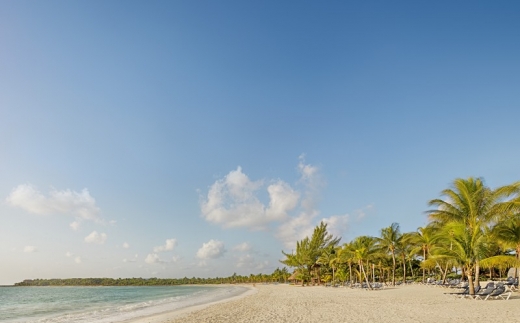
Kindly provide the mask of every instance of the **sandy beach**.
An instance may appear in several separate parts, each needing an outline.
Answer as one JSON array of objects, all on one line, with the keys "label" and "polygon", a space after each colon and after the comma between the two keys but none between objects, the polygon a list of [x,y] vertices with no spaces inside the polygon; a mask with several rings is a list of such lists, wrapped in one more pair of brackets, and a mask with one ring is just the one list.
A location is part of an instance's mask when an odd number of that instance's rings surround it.
[{"label": "sandy beach", "polygon": [[372,291],[344,288],[333,288],[320,286],[308,287],[281,285],[256,285],[255,292],[249,292],[234,299],[214,304],[187,309],[180,312],[167,313],[154,317],[139,320],[138,323],[150,323],[251,322],[430,322],[483,322],[487,321],[504,322],[520,322],[517,309],[520,304],[520,295],[516,292],[507,300],[490,300],[484,301],[465,299],[456,299],[444,294],[453,290],[419,285],[411,285]]}]

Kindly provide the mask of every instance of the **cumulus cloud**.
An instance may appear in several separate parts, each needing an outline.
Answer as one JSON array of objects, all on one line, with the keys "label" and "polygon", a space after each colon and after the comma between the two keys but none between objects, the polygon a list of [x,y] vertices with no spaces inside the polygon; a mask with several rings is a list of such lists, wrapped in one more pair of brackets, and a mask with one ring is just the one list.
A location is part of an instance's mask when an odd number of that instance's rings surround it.
[{"label": "cumulus cloud", "polygon": [[267,224],[271,222],[284,220],[289,212],[296,206],[300,195],[295,191],[286,183],[279,180],[267,187],[267,191],[270,201],[268,205],[264,205],[256,195],[263,185],[263,181],[251,181],[248,176],[243,173],[241,167],[238,167],[236,171],[232,171],[222,179],[216,181],[210,188],[206,198],[201,201],[201,207],[202,215],[207,221],[219,224],[226,228],[235,227],[246,227],[253,230],[258,230],[265,229]]},{"label": "cumulus cloud", "polygon": [[70,252],[66,252],[65,256],[68,257],[72,257],[74,254]]},{"label": "cumulus cloud", "polygon": [[126,249],[130,248],[130,245],[126,242],[124,242],[122,246],[125,250]]},{"label": "cumulus cloud", "polygon": [[[312,233],[319,213],[316,207],[320,193],[324,183],[320,175],[319,168],[306,163],[304,155],[300,155],[296,169],[300,176],[296,184],[297,190],[283,180],[263,180],[253,181],[243,172],[241,166],[231,172],[223,178],[216,181],[209,189],[206,197],[201,199],[200,203],[202,216],[208,221],[220,225],[225,228],[244,227],[253,230],[259,230],[271,228],[276,224],[275,235],[286,247],[294,245],[296,241]],[[264,197],[265,203],[261,201],[260,197]]]},{"label": "cumulus cloud", "polygon": [[214,259],[222,257],[225,252],[226,252],[224,244],[222,241],[214,240],[213,239],[205,243],[204,242],[202,246],[197,252],[197,257],[204,260],[205,259]]},{"label": "cumulus cloud", "polygon": [[246,242],[244,242],[232,248],[233,251],[238,251],[243,252],[251,250],[251,246]]},{"label": "cumulus cloud", "polygon": [[37,248],[34,246],[25,246],[23,251],[26,253],[32,253],[37,251]]},{"label": "cumulus cloud", "polygon": [[343,215],[335,215],[328,218],[323,218],[322,221],[327,224],[327,231],[337,237],[341,237],[348,227],[350,216],[347,214]]},{"label": "cumulus cloud", "polygon": [[85,237],[84,241],[88,243],[103,244],[104,244],[107,238],[107,235],[104,233],[98,233],[97,231],[93,231],[92,233]]},{"label": "cumulus cloud", "polygon": [[156,253],[166,251],[170,251],[174,249],[177,245],[177,240],[175,239],[167,239],[165,243],[165,245],[153,247],[155,248],[153,249],[154,253]]},{"label": "cumulus cloud", "polygon": [[296,216],[291,218],[287,221],[281,224],[278,228],[276,232],[276,237],[283,243],[285,248],[294,248],[296,241],[300,240],[307,236],[311,236],[313,232],[313,228],[315,227],[315,222],[314,220],[318,213],[317,211],[309,213],[307,212],[303,212]]},{"label": "cumulus cloud", "polygon": [[81,257],[77,256],[74,260],[76,264],[78,264],[82,263],[82,261]]},{"label": "cumulus cloud", "polygon": [[149,264],[164,263],[166,262],[162,260],[161,260],[158,254],[156,253],[151,253],[150,255],[149,253],[145,259],[145,262]]},{"label": "cumulus cloud", "polygon": [[59,191],[54,189],[49,192],[48,197],[41,193],[37,188],[30,184],[21,184],[14,188],[10,194],[6,199],[7,204],[23,209],[31,213],[42,215],[56,214],[71,215],[84,220],[90,220],[98,222],[102,222],[99,216],[100,210],[96,204],[95,200],[86,188],[79,192],[73,191],[68,189]]}]

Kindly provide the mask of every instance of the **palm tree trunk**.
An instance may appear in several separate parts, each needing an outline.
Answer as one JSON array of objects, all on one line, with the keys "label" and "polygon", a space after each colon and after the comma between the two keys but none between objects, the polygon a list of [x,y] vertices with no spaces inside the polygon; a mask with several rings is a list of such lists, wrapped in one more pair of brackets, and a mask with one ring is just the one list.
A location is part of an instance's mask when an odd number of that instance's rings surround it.
[{"label": "palm tree trunk", "polygon": [[394,250],[392,250],[392,258],[393,262],[392,273],[392,285],[395,286],[395,269],[396,265],[395,254]]},{"label": "palm tree trunk", "polygon": [[372,287],[369,282],[368,277],[365,272],[364,268],[363,263],[364,262],[360,261],[360,265],[362,273],[365,277],[365,280],[367,284],[369,289],[372,289]]},{"label": "palm tree trunk", "polygon": [[469,289],[469,293],[470,295],[474,295],[475,293],[475,286],[473,282],[473,278],[471,272],[468,267],[468,271],[467,269],[466,273],[468,277]]},{"label": "palm tree trunk", "polygon": [[353,263],[349,262],[349,267],[350,283],[352,288],[352,281],[353,283],[352,277],[353,279],[352,274],[352,264]]},{"label": "palm tree trunk", "polygon": [[475,276],[475,282],[476,284],[480,284],[479,277],[480,269],[478,260],[477,262],[476,260]]},{"label": "palm tree trunk", "polygon": [[406,263],[405,256],[403,253],[403,284],[407,283],[406,282]]},{"label": "palm tree trunk", "polygon": [[[423,261],[427,260],[426,259],[426,250],[427,249],[423,248]],[[423,266],[422,272],[423,270],[423,275],[422,282],[425,283],[425,269]]]}]

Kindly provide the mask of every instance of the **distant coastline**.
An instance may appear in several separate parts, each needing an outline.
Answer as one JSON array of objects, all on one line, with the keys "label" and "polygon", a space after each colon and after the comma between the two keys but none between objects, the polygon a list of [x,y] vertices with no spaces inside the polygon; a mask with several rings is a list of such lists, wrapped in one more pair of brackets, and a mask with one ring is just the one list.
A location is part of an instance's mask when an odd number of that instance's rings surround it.
[{"label": "distant coastline", "polygon": [[27,279],[21,282],[16,283],[13,285],[7,285],[4,287],[26,287],[65,286],[140,286],[162,286],[185,285],[211,285],[234,284],[241,284],[248,283],[253,284],[258,281],[238,281],[232,277],[228,277],[226,278],[191,278],[171,279],[149,278],[78,278],[56,279]]}]

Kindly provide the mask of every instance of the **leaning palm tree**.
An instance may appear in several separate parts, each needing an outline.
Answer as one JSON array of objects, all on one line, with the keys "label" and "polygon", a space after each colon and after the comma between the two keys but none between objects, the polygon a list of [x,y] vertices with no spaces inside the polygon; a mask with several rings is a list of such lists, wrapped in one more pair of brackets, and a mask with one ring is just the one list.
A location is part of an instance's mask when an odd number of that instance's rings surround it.
[{"label": "leaning palm tree", "polygon": [[386,251],[390,253],[392,257],[392,265],[393,263],[392,272],[392,283],[395,287],[396,256],[396,251],[398,247],[401,242],[402,236],[398,223],[393,223],[388,227],[381,229],[381,235],[379,239],[378,238],[378,243],[382,251]]},{"label": "leaning palm tree", "polygon": [[[519,208],[520,204],[515,202],[520,192],[520,182],[498,188],[493,190],[485,186],[481,178],[471,178],[465,179],[456,179],[453,183],[451,188],[442,191],[443,199],[434,199],[429,202],[430,207],[435,205],[436,209],[427,211],[431,220],[438,225],[451,230],[444,230],[445,237],[451,237],[450,244],[451,252],[463,245],[469,249],[465,252],[466,256],[459,255],[458,259],[464,267],[469,278],[473,278],[473,270],[478,284],[479,266],[479,261],[487,255],[478,252],[480,243],[495,220],[497,221]],[[470,292],[473,293],[473,286],[470,286]],[[466,239],[463,244],[461,236]]]}]

